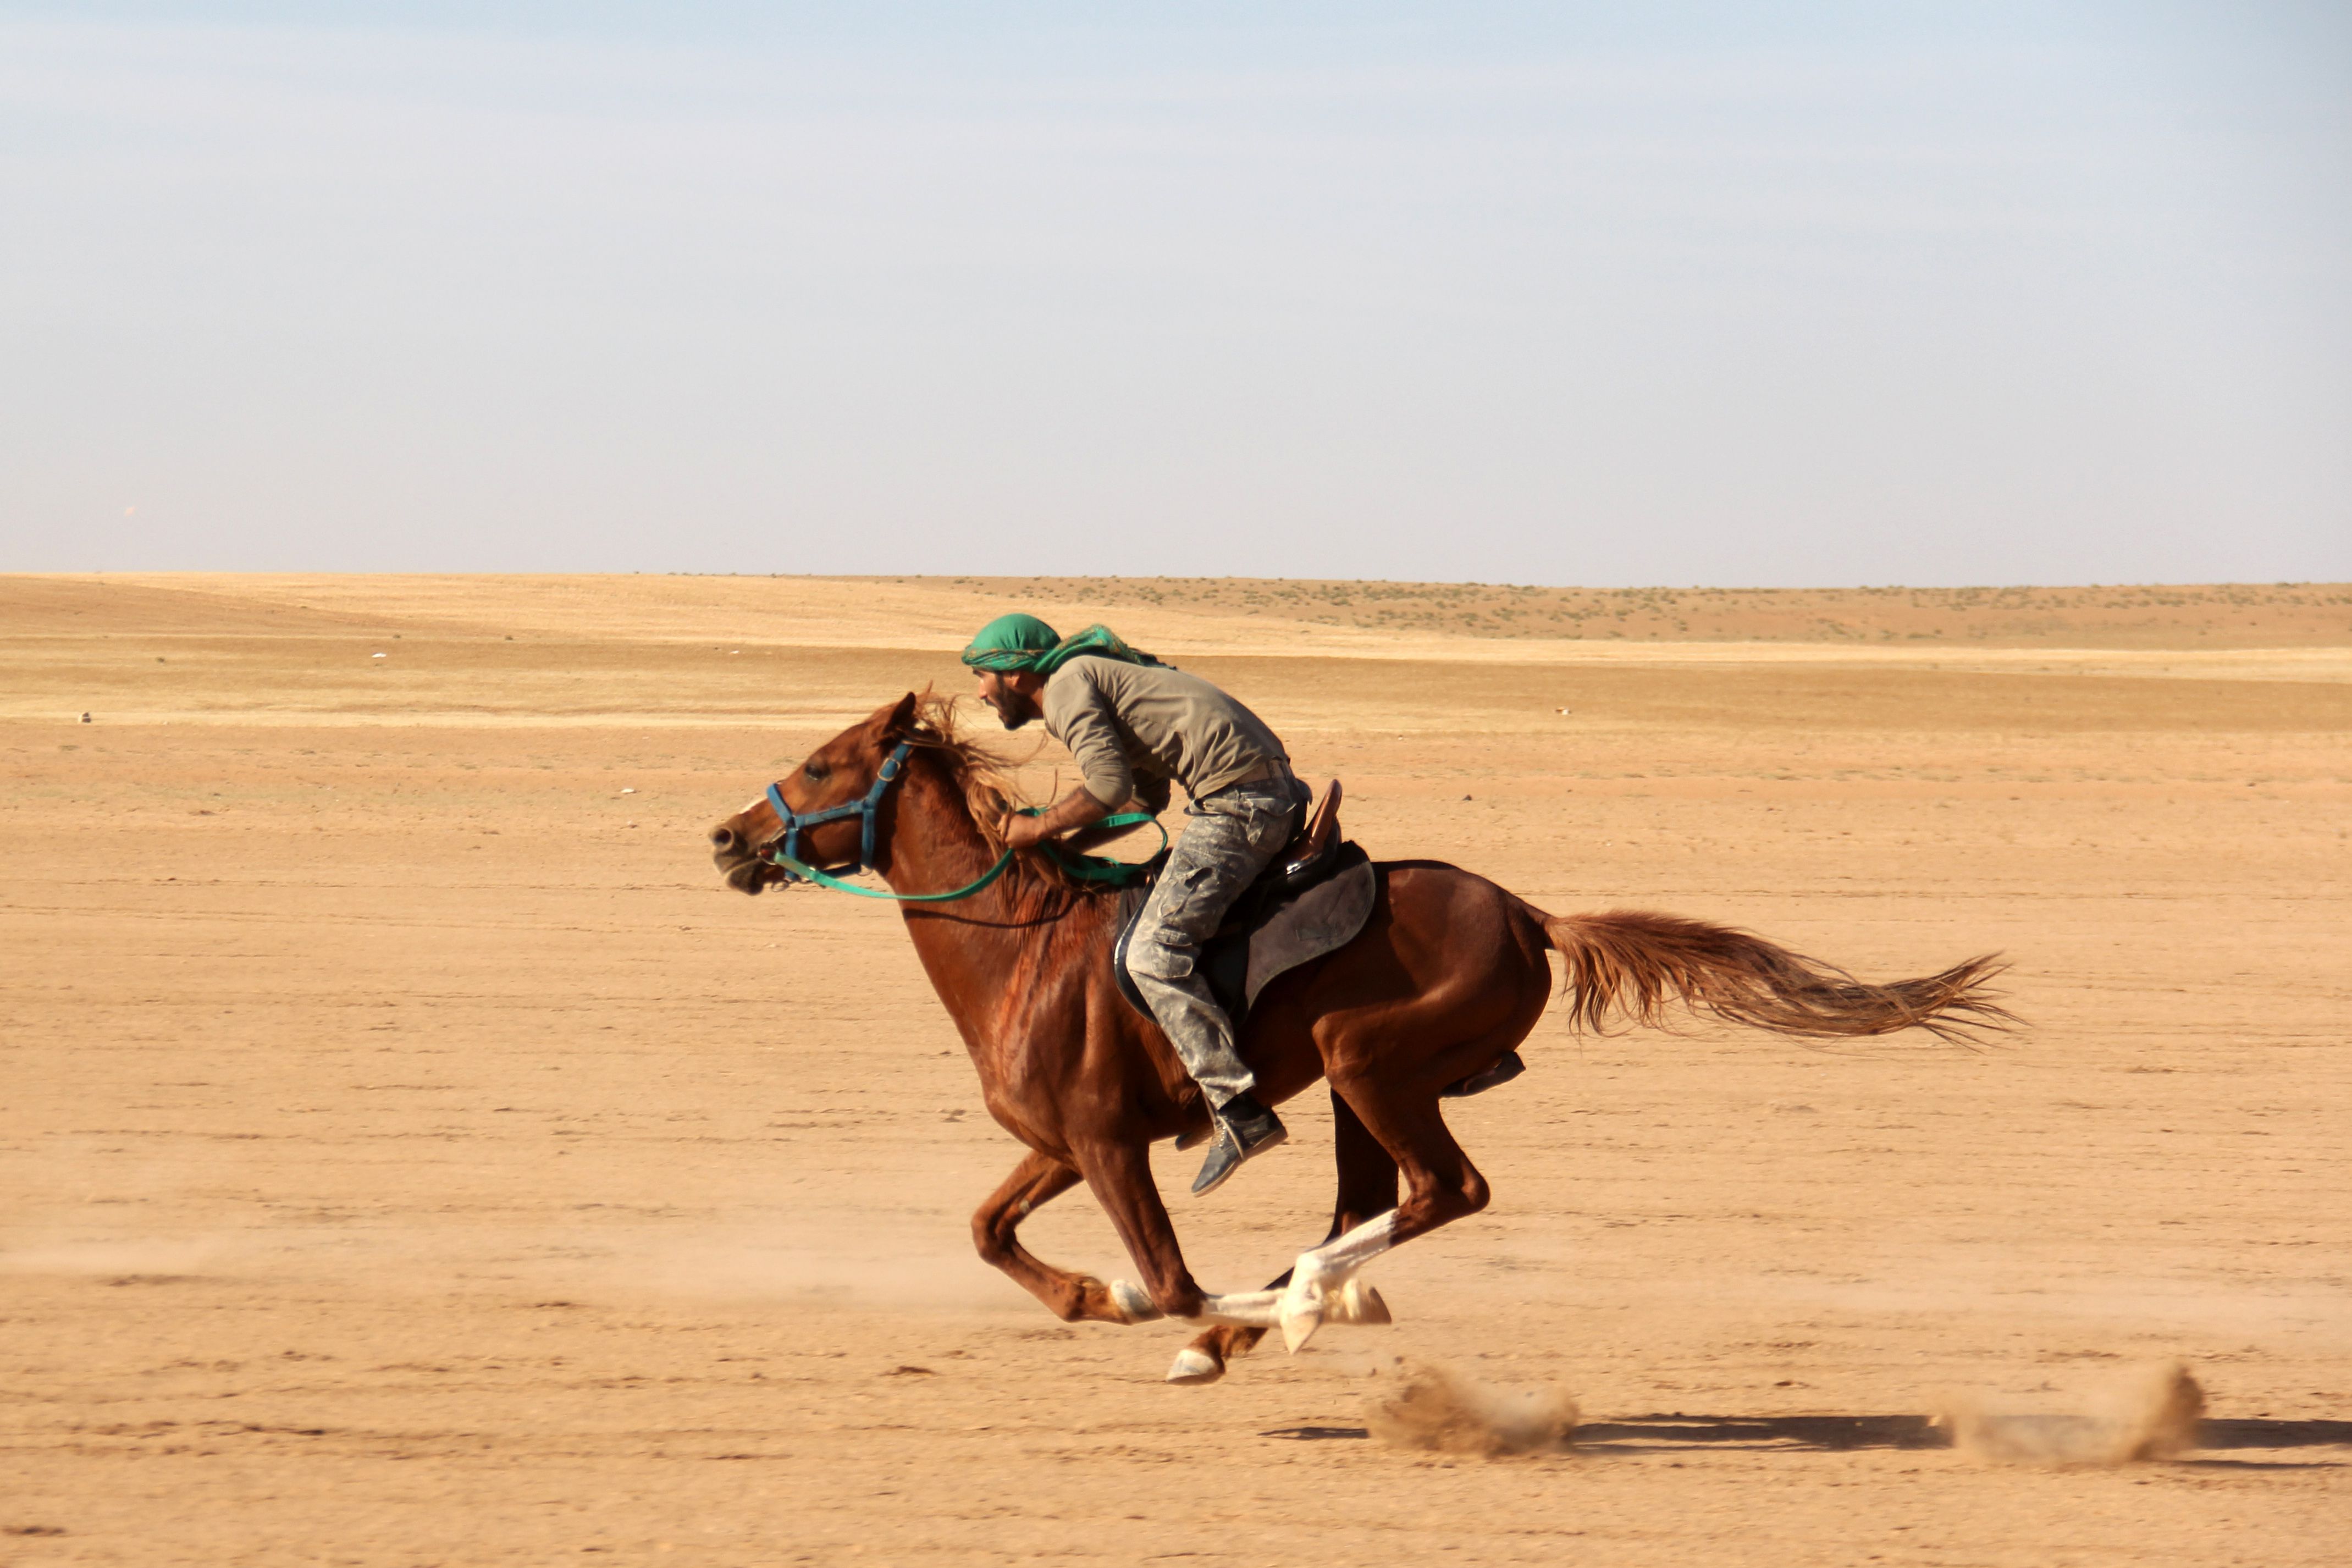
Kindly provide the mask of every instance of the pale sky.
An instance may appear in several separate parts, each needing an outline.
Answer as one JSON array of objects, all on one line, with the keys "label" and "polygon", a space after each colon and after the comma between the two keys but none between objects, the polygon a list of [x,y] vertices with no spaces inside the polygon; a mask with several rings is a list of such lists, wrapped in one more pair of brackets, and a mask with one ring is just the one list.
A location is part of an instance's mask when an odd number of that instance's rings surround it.
[{"label": "pale sky", "polygon": [[0,4],[0,569],[922,572],[1328,576],[1560,584],[1798,585],[2352,579],[2352,4],[2306,4],[1391,5]]}]

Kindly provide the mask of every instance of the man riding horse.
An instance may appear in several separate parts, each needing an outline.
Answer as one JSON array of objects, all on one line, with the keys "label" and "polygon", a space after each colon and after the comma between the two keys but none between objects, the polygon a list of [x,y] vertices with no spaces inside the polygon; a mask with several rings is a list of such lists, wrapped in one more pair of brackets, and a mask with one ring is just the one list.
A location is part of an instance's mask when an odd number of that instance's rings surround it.
[{"label": "man riding horse", "polygon": [[[1988,989],[2001,964],[1988,954],[1923,977],[1872,984],[1743,931],[1639,910],[1554,916],[1470,870],[1430,860],[1358,860],[1378,898],[1355,934],[1263,992],[1249,1015],[1255,1075],[1234,1058],[1233,1025],[1212,1009],[1197,967],[1201,940],[1238,889],[1277,851],[1300,796],[1279,743],[1255,717],[1211,687],[1136,654],[1098,626],[1066,641],[1028,616],[987,626],[967,653],[989,701],[1012,728],[1042,716],[1081,759],[1085,787],[1040,816],[990,825],[972,814],[1001,802],[997,761],[957,733],[947,704],[909,692],[841,731],[708,836],[719,873],[740,892],[805,882],[898,901],[926,973],[963,1038],[991,1114],[1026,1148],[1019,1163],[972,1216],[976,1250],[1066,1321],[1139,1323],[1167,1316],[1205,1323],[1169,1372],[1171,1382],[1208,1383],[1273,1326],[1295,1352],[1326,1321],[1387,1321],[1386,1310],[1359,1276],[1379,1256],[1486,1207],[1490,1187],[1446,1124],[1442,1101],[1510,1060],[1546,1011],[1560,955],[1572,1028],[1659,1023],[1669,1003],[1789,1037],[1850,1039],[1920,1027],[1950,1040],[2015,1023]],[[1125,825],[1103,815],[1134,796],[1165,805],[1171,781],[1187,785],[1194,819],[1160,879],[1141,961],[1151,1008],[1214,1107],[1220,1143],[1197,1184],[1205,1190],[1281,1134],[1265,1109],[1320,1080],[1329,1084],[1337,1184],[1329,1233],[1264,1291],[1204,1291],[1187,1266],[1150,1169],[1151,1145],[1201,1126],[1192,1097],[1097,958],[1116,939],[1122,901],[1073,896],[1042,858],[1004,847],[1070,833],[1082,841]],[[1082,1182],[1100,1202],[1142,1279],[1107,1280],[1047,1265],[1020,1243],[1023,1219]],[[887,892],[844,881],[861,868],[879,873]],[[962,905],[966,919],[924,918],[939,904]]]},{"label": "man riding horse", "polygon": [[1132,648],[1100,625],[1066,639],[1035,616],[1013,613],[983,626],[961,657],[977,673],[980,697],[1011,731],[1039,718],[1078,763],[1081,784],[1039,816],[1010,815],[1000,826],[1006,845],[1017,849],[1067,834],[1083,845],[1110,837],[1084,831],[1134,801],[1156,816],[1169,805],[1171,781],[1185,788],[1192,824],[1181,833],[1149,896],[1129,946],[1128,968],[1150,1011],[1210,1103],[1216,1131],[1192,1192],[1214,1191],[1246,1160],[1284,1142],[1284,1124],[1254,1093],[1255,1078],[1236,1049],[1234,1024],[1215,1000],[1201,968],[1201,950],[1234,903],[1288,843],[1310,792],[1293,776],[1286,749],[1263,720],[1211,683]]}]

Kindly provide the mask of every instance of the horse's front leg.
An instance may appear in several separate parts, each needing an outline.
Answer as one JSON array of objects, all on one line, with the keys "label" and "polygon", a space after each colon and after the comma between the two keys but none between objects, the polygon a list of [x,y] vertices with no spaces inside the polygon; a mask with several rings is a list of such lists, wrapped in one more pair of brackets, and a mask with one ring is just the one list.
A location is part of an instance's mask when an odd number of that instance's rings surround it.
[{"label": "horse's front leg", "polygon": [[1097,1142],[1076,1150],[1086,1179],[1144,1279],[1140,1292],[1125,1281],[1115,1281],[1110,1289],[1122,1300],[1145,1299],[1153,1315],[1190,1318],[1201,1315],[1204,1296],[1184,1263],[1171,1221],[1150,1173],[1148,1143]]},{"label": "horse's front leg", "polygon": [[1032,1211],[1074,1186],[1080,1178],[1076,1167],[1046,1154],[1032,1151],[974,1215],[971,1226],[979,1255],[1031,1292],[1065,1321],[1092,1321],[1128,1323],[1148,1321],[1160,1315],[1149,1300],[1129,1285],[1122,1295],[1097,1279],[1050,1267],[1029,1252],[1017,1239],[1017,1226]]}]

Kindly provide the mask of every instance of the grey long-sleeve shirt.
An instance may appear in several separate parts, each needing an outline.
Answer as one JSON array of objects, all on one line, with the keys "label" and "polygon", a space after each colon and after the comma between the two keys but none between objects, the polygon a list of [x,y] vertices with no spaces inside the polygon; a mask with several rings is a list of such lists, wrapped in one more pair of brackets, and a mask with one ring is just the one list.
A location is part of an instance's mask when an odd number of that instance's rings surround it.
[{"label": "grey long-sleeve shirt", "polygon": [[1046,728],[1076,759],[1087,792],[1112,810],[1134,797],[1164,808],[1167,781],[1179,783],[1194,800],[1242,779],[1270,763],[1288,763],[1287,752],[1263,720],[1203,679],[1164,666],[1141,666],[1099,657],[1079,656],[1060,666],[1044,686],[1042,709]]}]

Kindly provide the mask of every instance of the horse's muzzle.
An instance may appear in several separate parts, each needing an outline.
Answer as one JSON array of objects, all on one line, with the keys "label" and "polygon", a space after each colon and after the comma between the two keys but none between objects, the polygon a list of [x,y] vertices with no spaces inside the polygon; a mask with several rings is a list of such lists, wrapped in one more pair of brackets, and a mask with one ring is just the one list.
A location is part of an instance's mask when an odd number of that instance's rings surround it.
[{"label": "horse's muzzle", "polygon": [[770,882],[778,879],[777,869],[758,857],[739,832],[723,823],[710,830],[714,863],[727,885],[748,895],[758,895]]}]

